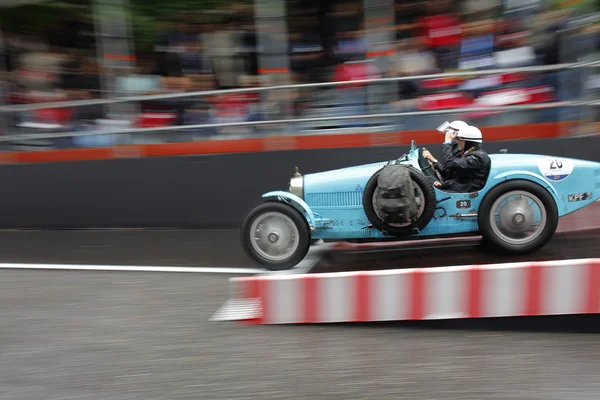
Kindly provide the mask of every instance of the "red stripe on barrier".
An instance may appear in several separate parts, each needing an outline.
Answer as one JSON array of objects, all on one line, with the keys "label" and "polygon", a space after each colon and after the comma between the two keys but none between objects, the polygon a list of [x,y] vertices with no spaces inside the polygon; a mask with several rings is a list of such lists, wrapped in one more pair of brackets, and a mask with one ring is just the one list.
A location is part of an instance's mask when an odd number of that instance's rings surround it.
[{"label": "red stripe on barrier", "polygon": [[250,319],[243,321],[243,323],[248,324],[263,324],[265,321],[263,312],[265,305],[261,298],[261,283],[259,279],[250,278],[242,280],[241,298],[249,300],[253,300],[260,299],[262,304],[260,305],[261,311],[260,316],[256,318]]},{"label": "red stripe on barrier", "polygon": [[307,323],[313,323],[318,322],[319,297],[318,288],[318,278],[315,276],[307,276],[302,278],[303,286],[303,291],[302,295],[303,303],[303,320]]},{"label": "red stripe on barrier", "polygon": [[242,139],[228,141],[224,140],[186,143],[155,144],[145,145],[143,148],[143,154],[148,157],[158,157],[188,155],[218,154],[227,153],[259,152],[264,150],[262,139]]},{"label": "red stripe on barrier", "polygon": [[410,286],[410,302],[411,306],[410,310],[409,319],[418,320],[423,319],[425,315],[425,271],[418,270],[411,273],[409,281],[410,281],[409,288]]},{"label": "red stripe on barrier", "polygon": [[[416,130],[412,131],[373,133],[306,135],[308,136],[288,136],[233,140],[215,140],[196,142],[120,146],[112,148],[88,148],[0,153],[0,159],[21,163],[34,163],[76,161],[122,158],[130,154],[136,157],[165,157],[174,156],[256,152],[286,150],[300,150],[346,148],[355,148],[396,145],[409,145],[413,139],[418,143],[438,143],[443,139],[436,130]],[[545,139],[566,136],[569,126],[576,124],[574,121],[565,123],[548,123],[524,125],[482,127],[486,142],[526,139]],[[126,153],[120,150],[127,148]]]},{"label": "red stripe on barrier", "polygon": [[267,323],[272,320],[271,309],[272,299],[270,299],[269,287],[278,283],[274,281],[267,279],[258,279],[258,298],[260,299],[261,309],[261,318],[263,323]]},{"label": "red stripe on barrier", "polygon": [[467,295],[468,313],[469,317],[474,318],[482,316],[482,306],[481,308],[482,300],[482,288],[483,278],[482,280],[483,271],[477,266],[475,266],[467,272],[468,276],[468,286]]},{"label": "red stripe on barrier", "polygon": [[591,261],[587,266],[589,272],[588,276],[586,301],[584,313],[600,313],[600,262],[596,261]]},{"label": "red stripe on barrier", "polygon": [[114,158],[112,149],[108,148],[87,148],[85,149],[70,149],[27,152],[19,152],[13,153],[12,159],[20,163],[35,163],[67,161],[84,161],[93,160],[112,159]]},{"label": "red stripe on barrier", "polygon": [[355,320],[360,322],[365,321],[371,320],[371,311],[370,313],[371,305],[370,299],[371,291],[371,276],[364,274],[360,274],[355,278],[356,290],[356,302],[355,307],[356,313]]},{"label": "red stripe on barrier", "polygon": [[532,263],[525,269],[526,281],[526,304],[525,315],[539,315],[541,311],[541,296],[543,292],[542,283],[543,268],[538,263]]}]

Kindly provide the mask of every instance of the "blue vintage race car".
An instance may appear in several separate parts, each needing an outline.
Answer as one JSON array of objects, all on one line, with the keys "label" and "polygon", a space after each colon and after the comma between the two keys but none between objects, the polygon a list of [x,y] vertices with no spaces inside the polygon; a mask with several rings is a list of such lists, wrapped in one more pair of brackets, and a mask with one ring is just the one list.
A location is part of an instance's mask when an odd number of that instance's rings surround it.
[{"label": "blue vintage race car", "polygon": [[[490,154],[492,164],[485,188],[473,193],[448,193],[434,187],[432,183],[440,178],[413,140],[409,153],[395,160],[356,166],[305,175],[296,174],[290,179],[289,191],[272,191],[262,195],[265,202],[252,209],[242,224],[241,239],[244,250],[253,261],[269,270],[290,269],[304,259],[312,243],[320,239],[327,241],[381,241],[481,234],[485,242],[506,253],[519,254],[534,252],[547,244],[556,230],[559,218],[589,205],[600,198],[600,163],[576,159],[525,154]],[[378,179],[382,173],[394,166],[404,166],[409,174],[415,196],[407,196],[414,200],[416,215],[407,222],[399,223],[381,212],[380,203],[386,201],[380,194]]]}]

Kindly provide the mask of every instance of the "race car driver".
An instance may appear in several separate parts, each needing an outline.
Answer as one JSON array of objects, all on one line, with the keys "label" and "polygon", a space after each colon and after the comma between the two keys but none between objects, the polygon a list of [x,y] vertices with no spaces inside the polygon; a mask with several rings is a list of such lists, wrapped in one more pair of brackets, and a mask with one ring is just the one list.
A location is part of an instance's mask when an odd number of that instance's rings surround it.
[{"label": "race car driver", "polygon": [[[451,151],[453,155],[458,156],[462,153],[457,140],[449,139],[448,141],[449,136],[455,137],[461,129],[465,129],[469,126],[465,121],[456,120],[450,123],[445,123],[441,126],[437,128],[438,131],[443,132],[446,136],[446,142],[450,141],[449,142],[451,145]],[[433,167],[441,176],[442,180],[451,179],[452,175],[452,171],[444,168],[442,165],[436,162]],[[433,161],[434,159],[430,152],[424,148],[422,153],[424,157],[429,160]],[[431,177],[431,179],[435,182]]]},{"label": "race car driver", "polygon": [[[465,129],[470,125],[465,122],[459,120],[455,120],[449,124],[447,128],[443,131],[446,135],[449,133],[454,133],[453,138],[459,133],[461,129]],[[452,147],[452,153],[458,155],[460,154],[461,150],[457,140],[450,140]],[[444,171],[437,170],[443,175]]]},{"label": "race car driver", "polygon": [[491,161],[488,155],[481,147],[483,140],[481,131],[477,127],[468,125],[457,129],[448,128],[445,133],[445,140],[442,145],[442,156],[441,162],[434,158],[428,150],[423,150],[423,157],[433,162],[434,167],[442,174],[443,182],[435,181],[434,186],[448,192],[468,193],[480,190],[484,186],[491,167]]}]

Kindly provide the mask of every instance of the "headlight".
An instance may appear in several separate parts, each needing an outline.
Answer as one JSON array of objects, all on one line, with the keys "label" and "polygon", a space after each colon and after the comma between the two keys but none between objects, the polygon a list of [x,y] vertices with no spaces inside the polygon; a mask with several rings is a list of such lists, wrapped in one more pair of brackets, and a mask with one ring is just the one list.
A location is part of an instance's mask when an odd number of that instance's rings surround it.
[{"label": "headlight", "polygon": [[289,186],[289,192],[297,196],[302,199],[304,199],[304,190],[303,186],[304,180],[303,176],[298,172],[298,168],[296,166],[296,172],[292,178],[291,178]]}]

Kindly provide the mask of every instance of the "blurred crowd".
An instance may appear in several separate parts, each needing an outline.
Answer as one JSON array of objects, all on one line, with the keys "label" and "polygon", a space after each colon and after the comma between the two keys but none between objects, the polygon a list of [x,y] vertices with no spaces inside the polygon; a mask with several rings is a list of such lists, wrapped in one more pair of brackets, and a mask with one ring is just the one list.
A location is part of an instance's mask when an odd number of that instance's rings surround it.
[{"label": "blurred crowd", "polygon": [[[597,94],[598,80],[594,68],[551,72],[525,72],[438,79],[409,79],[414,76],[447,72],[535,66],[599,60],[600,38],[597,1],[526,0],[398,0],[388,9],[394,12],[391,18],[366,18],[362,2],[287,1],[285,22],[287,34],[262,35],[288,50],[274,56],[261,39],[254,5],[230,5],[209,13],[191,12],[156,21],[157,32],[150,46],[139,48],[129,47],[131,61],[126,67],[112,68],[108,63],[99,63],[99,42],[93,19],[75,16],[54,28],[59,33],[51,38],[22,32],[3,31],[3,104],[18,104],[151,94],[162,94],[294,84],[344,81],[388,77],[407,77],[397,83],[299,88],[291,90],[231,93],[137,102],[124,105],[71,107],[14,113],[5,121],[4,134],[101,130],[276,120],[337,116],[340,120],[235,127],[201,128],[182,132],[167,131],[124,139],[128,141],[176,141],[278,133],[314,133],[347,130],[432,129],[439,121],[459,116],[484,125],[506,125],[576,119],[597,119],[594,109],[558,108],[536,111],[459,113],[434,117],[412,116],[382,119],[348,120],[346,116],[379,113],[443,110],[466,107],[529,104],[580,99]],[[112,135],[61,140],[60,145],[80,146],[114,144]]]}]

